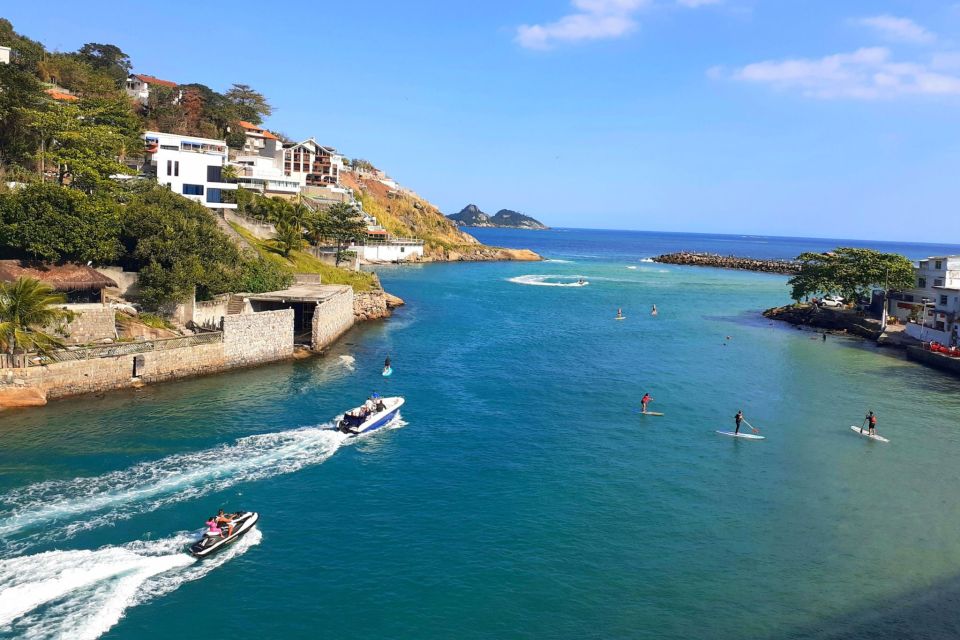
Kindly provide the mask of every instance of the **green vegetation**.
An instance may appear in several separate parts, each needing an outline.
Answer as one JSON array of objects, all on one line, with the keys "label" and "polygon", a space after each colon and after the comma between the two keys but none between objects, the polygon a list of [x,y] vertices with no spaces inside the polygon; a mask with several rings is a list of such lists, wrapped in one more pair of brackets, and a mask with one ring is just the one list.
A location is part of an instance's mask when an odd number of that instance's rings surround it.
[{"label": "green vegetation", "polygon": [[143,313],[136,317],[140,323],[152,328],[173,330],[173,325],[167,320],[161,316],[151,313]]},{"label": "green vegetation", "polygon": [[802,253],[797,259],[801,264],[800,272],[788,281],[792,289],[791,297],[798,301],[811,295],[824,294],[839,294],[848,300],[854,300],[869,293],[874,286],[897,290],[911,288],[914,283],[913,265],[910,260],[900,254],[879,252],[874,250],[853,248],[839,248],[829,253]]},{"label": "green vegetation", "polygon": [[238,225],[231,225],[262,257],[280,268],[289,269],[297,273],[320,274],[323,284],[343,284],[350,285],[356,291],[366,291],[374,288],[374,279],[372,274],[364,272],[341,269],[324,263],[312,255],[300,250],[294,250],[290,251],[289,257],[284,257],[281,249],[275,240],[260,240],[248,231]]},{"label": "green vegetation", "polygon": [[57,306],[66,303],[66,297],[36,279],[20,277],[16,281],[0,283],[0,345],[8,354],[13,355],[19,352],[36,351],[43,353],[62,345],[62,340],[44,331],[44,328],[72,319],[73,314]]}]

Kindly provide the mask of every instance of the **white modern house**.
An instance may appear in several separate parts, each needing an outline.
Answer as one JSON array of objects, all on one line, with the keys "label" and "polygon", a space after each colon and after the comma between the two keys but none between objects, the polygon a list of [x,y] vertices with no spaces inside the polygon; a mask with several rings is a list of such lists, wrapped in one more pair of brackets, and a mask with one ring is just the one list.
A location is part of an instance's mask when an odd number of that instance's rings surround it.
[{"label": "white modern house", "polygon": [[0,46],[0,64],[10,64],[11,48],[6,46]]},{"label": "white modern house", "polygon": [[[177,83],[142,74],[131,74],[125,82],[125,91],[131,97],[142,103],[148,102],[151,87],[161,86],[171,89],[175,89],[178,87]],[[177,103],[182,97],[182,92],[177,92],[173,102]]]},{"label": "white modern house", "polygon": [[956,342],[960,326],[960,256],[934,256],[919,261],[915,269],[915,287],[892,295],[889,301],[889,314],[909,323],[905,326],[907,334],[922,340],[935,340],[948,345]]},{"label": "white modern house", "polygon": [[173,191],[212,209],[236,209],[236,204],[222,202],[222,192],[226,190],[236,190],[237,184],[223,181],[222,172],[228,158],[228,149],[226,141],[149,131],[144,134],[146,150],[145,172]]}]

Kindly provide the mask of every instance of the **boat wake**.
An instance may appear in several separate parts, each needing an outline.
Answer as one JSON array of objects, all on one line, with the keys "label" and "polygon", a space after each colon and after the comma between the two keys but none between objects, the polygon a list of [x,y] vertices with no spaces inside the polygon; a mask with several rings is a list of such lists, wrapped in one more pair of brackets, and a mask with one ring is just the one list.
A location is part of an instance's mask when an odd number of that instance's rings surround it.
[{"label": "boat wake", "polygon": [[584,276],[540,275],[524,275],[507,279],[510,282],[526,285],[561,287],[579,287],[586,286],[589,282],[578,282]]},{"label": "boat wake", "polygon": [[182,584],[198,579],[259,543],[263,536],[255,527],[226,551],[201,562],[184,552],[185,547],[197,538],[197,533],[184,532],[157,541],[138,541],[119,546],[109,546],[94,550],[54,551],[0,560],[0,634],[30,639],[65,638],[80,640],[97,638],[115,625],[129,608],[174,591]]},{"label": "boat wake", "polygon": [[0,557],[7,557],[37,543],[69,538],[80,532],[100,527],[177,502],[224,490],[238,484],[294,472],[308,466],[324,462],[345,442],[346,437],[327,424],[241,438],[231,443],[196,452],[174,455],[98,476],[37,483],[0,495]]}]

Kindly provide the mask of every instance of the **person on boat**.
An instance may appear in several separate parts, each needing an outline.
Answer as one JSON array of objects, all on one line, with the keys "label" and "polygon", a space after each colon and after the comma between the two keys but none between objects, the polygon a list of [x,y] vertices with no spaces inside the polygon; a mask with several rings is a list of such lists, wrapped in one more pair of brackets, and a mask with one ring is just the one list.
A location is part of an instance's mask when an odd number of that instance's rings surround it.
[{"label": "person on boat", "polygon": [[584,280],[581,278],[579,279],[578,280],[578,285],[582,285],[584,284]]},{"label": "person on boat", "polygon": [[735,421],[735,434],[739,434],[740,425],[744,418],[743,413],[741,408],[734,417]]},{"label": "person on boat", "polygon": [[385,410],[385,405],[383,399],[380,395],[381,394],[374,392],[371,399],[372,399],[374,403],[374,409],[378,412]]},{"label": "person on boat", "polygon": [[[877,419],[873,411],[871,409],[866,416],[864,421],[868,426],[868,434],[872,436],[876,436],[876,429]],[[861,426],[861,434],[863,433],[863,429]]]},{"label": "person on boat", "polygon": [[658,311],[656,306],[654,303],[652,306],[651,315],[655,316],[658,315]]},{"label": "person on boat", "polygon": [[234,524],[233,519],[228,516],[224,513],[223,509],[219,509],[216,519],[217,526],[224,525],[228,528],[226,536],[229,537],[233,532]]},{"label": "person on boat", "polygon": [[647,405],[652,399],[649,393],[645,393],[641,400],[642,413],[647,413]]},{"label": "person on boat", "polygon": [[617,315],[616,317],[618,318],[622,318],[623,316],[622,312],[622,308],[618,308]]},{"label": "person on boat", "polygon": [[207,533],[216,535],[223,538],[223,531],[218,525],[216,516],[210,516],[207,522],[205,523],[208,528]]}]

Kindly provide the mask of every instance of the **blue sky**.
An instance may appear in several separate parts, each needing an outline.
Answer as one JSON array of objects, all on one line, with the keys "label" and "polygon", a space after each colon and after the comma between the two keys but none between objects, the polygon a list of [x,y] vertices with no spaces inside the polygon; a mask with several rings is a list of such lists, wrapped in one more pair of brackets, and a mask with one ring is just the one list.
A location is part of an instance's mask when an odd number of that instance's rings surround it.
[{"label": "blue sky", "polygon": [[365,157],[450,213],[473,201],[486,211],[515,208],[557,226],[767,234],[959,242],[960,231],[960,3],[895,0],[549,0],[464,2],[410,1],[235,3],[130,3],[53,1],[8,3],[0,12],[20,31],[58,50],[73,50],[90,41],[115,43],[132,56],[137,71],[180,82],[201,82],[222,90],[234,81],[249,84],[268,95],[276,111],[266,124],[296,138],[314,136],[351,157]]}]

